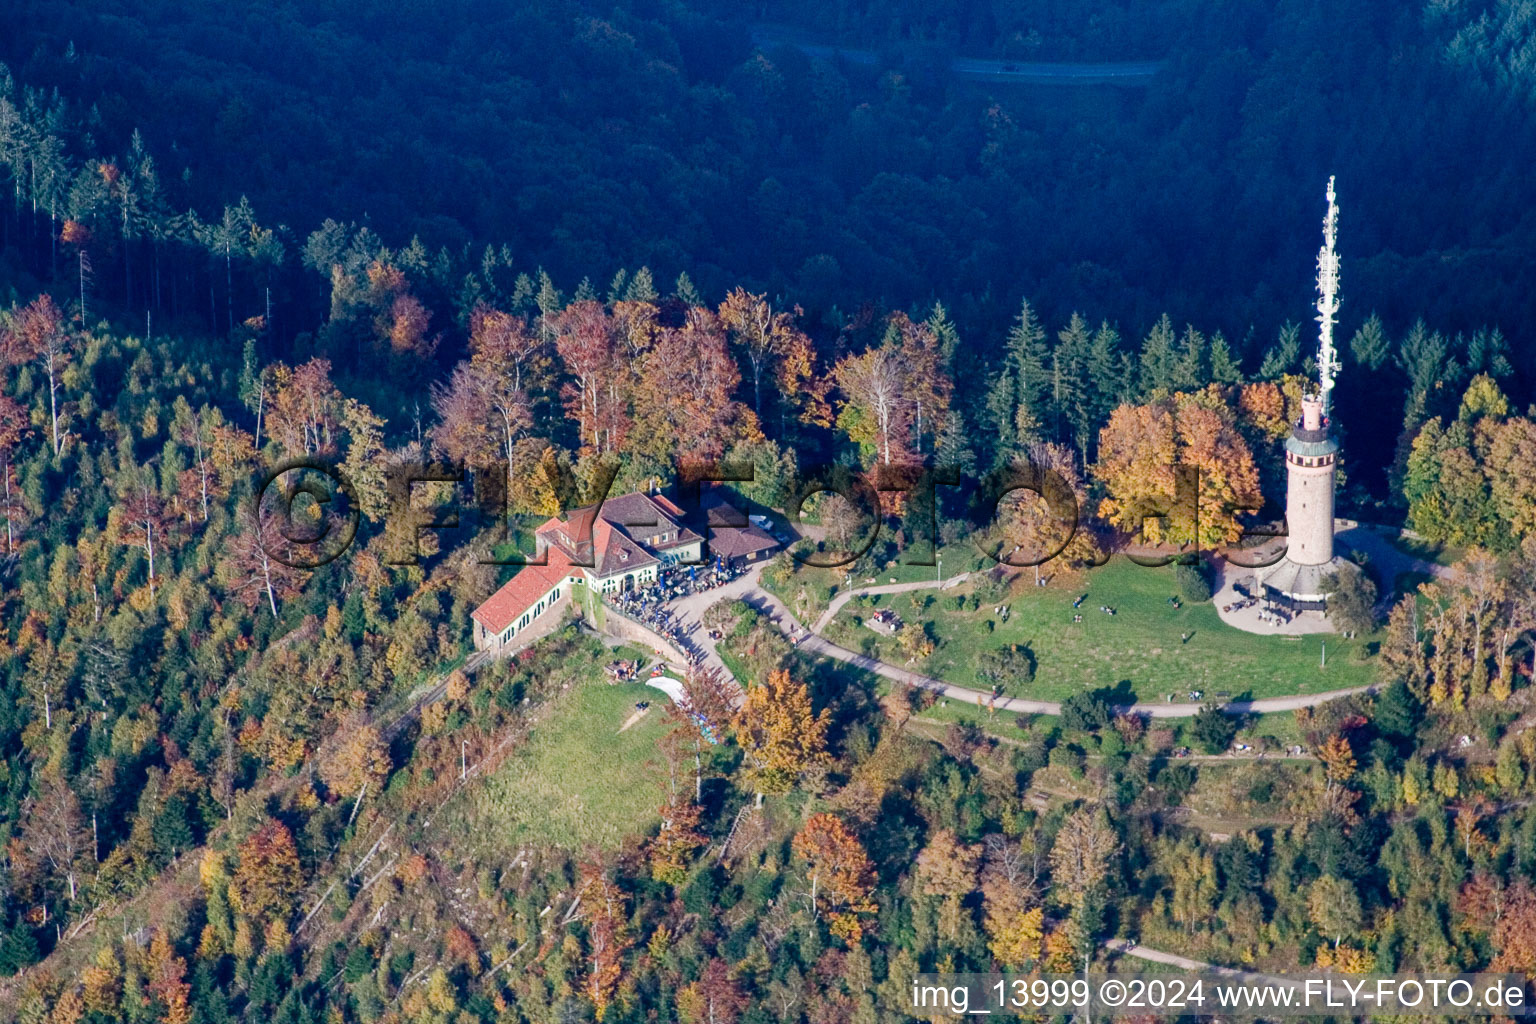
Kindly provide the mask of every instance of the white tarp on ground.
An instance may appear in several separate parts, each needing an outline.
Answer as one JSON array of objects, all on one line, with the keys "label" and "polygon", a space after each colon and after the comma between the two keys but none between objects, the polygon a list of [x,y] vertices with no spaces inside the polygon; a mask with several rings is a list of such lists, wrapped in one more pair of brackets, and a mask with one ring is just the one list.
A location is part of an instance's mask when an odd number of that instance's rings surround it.
[{"label": "white tarp on ground", "polygon": [[667,694],[673,702],[677,702],[684,694],[683,684],[680,680],[666,676],[657,676],[646,680],[647,684],[658,689]]}]

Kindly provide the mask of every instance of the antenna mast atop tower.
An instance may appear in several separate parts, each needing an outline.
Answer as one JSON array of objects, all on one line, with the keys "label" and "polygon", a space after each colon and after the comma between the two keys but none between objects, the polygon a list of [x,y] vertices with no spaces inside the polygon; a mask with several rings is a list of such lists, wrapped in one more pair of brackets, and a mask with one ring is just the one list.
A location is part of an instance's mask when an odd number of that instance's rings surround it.
[{"label": "antenna mast atop tower", "polygon": [[1328,210],[1324,222],[1324,244],[1318,255],[1317,289],[1319,297],[1316,304],[1320,326],[1320,341],[1317,359],[1321,399],[1325,416],[1329,413],[1331,406],[1331,392],[1341,364],[1333,342],[1333,328],[1339,307],[1338,293],[1340,261],[1335,249],[1337,229],[1338,211],[1333,176],[1330,176],[1327,189]]}]

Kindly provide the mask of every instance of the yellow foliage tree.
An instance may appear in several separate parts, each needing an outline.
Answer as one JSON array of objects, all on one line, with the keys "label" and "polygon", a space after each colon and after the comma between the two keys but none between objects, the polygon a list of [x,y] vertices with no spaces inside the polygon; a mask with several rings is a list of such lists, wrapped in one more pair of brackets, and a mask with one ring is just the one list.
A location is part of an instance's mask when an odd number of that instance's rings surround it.
[{"label": "yellow foliage tree", "polygon": [[287,827],[272,818],[266,822],[239,847],[239,864],[234,874],[231,890],[231,899],[237,910],[252,917],[284,917],[291,912],[293,901],[304,881],[295,843]]},{"label": "yellow foliage tree", "polygon": [[995,912],[989,904],[984,922],[989,936],[989,946],[995,959],[1006,968],[1022,968],[1040,956],[1043,931],[1044,909],[1038,906],[1028,910],[1010,910]]},{"label": "yellow foliage tree", "polygon": [[826,735],[830,719],[827,711],[815,712],[806,686],[791,680],[786,669],[772,671],[765,685],[749,688],[735,722],[736,737],[745,752],[748,778],[758,795],[787,793],[802,778],[827,764]]},{"label": "yellow foliage tree", "polygon": [[657,836],[650,845],[650,859],[653,879],[675,886],[686,877],[689,860],[693,852],[705,844],[705,838],[699,831],[700,807],[687,799],[661,808],[662,824]]},{"label": "yellow foliage tree", "polygon": [[941,898],[939,924],[940,934],[953,942],[958,936],[963,899],[976,888],[981,850],[980,846],[960,844],[953,830],[942,829],[934,833],[928,845],[918,855],[913,887],[922,895]]},{"label": "yellow foliage tree", "polygon": [[1375,957],[1363,950],[1343,944],[1336,949],[1325,945],[1319,947],[1316,958],[1316,964],[1319,968],[1346,974],[1366,974],[1374,971],[1376,964]]},{"label": "yellow foliage tree", "polygon": [[387,777],[392,766],[387,746],[374,726],[365,724],[344,730],[339,742],[320,766],[320,776],[329,791],[338,796],[357,795],[365,785],[375,792]]},{"label": "yellow foliage tree", "polygon": [[1100,455],[1094,471],[1109,493],[1100,506],[1100,514],[1119,528],[1153,543],[1220,545],[1237,541],[1244,531],[1237,512],[1260,504],[1259,478],[1250,448],[1234,427],[1234,414],[1216,391],[1180,395],[1144,405],[1126,405],[1116,409],[1100,435]]}]

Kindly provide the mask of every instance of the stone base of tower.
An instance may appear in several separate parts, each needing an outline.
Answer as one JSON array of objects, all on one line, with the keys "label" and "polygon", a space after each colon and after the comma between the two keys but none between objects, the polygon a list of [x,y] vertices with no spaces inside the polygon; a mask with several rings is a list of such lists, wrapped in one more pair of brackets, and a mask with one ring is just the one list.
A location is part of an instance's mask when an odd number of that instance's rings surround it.
[{"label": "stone base of tower", "polygon": [[1254,596],[1261,601],[1276,606],[1277,610],[1294,614],[1305,612],[1326,613],[1326,596],[1322,583],[1328,576],[1353,567],[1353,563],[1337,555],[1327,562],[1319,564],[1302,564],[1294,562],[1288,557],[1269,567],[1255,570]]}]

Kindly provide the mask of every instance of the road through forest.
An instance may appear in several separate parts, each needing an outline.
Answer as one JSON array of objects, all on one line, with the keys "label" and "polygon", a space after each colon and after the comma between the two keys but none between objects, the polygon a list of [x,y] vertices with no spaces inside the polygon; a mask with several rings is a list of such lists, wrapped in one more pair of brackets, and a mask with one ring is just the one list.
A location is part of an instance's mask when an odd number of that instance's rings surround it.
[{"label": "road through forest", "polygon": [[[948,69],[959,77],[1004,83],[1037,84],[1103,84],[1144,85],[1164,66],[1162,61],[1082,62],[1007,61],[998,59],[957,57],[950,60]],[[872,50],[848,47],[807,40],[791,29],[778,26],[760,25],[752,29],[752,42],[761,48],[790,47],[809,56],[864,66],[879,66],[883,59],[880,53]]]}]

